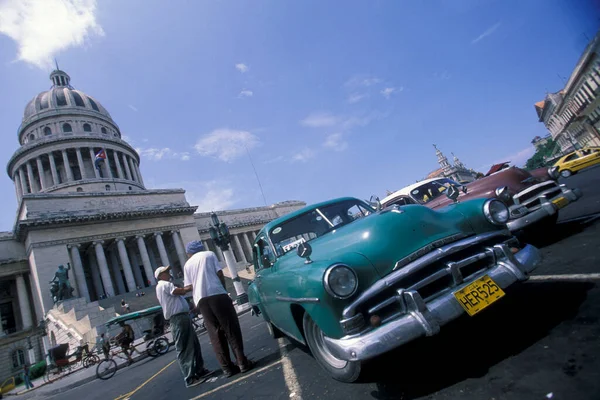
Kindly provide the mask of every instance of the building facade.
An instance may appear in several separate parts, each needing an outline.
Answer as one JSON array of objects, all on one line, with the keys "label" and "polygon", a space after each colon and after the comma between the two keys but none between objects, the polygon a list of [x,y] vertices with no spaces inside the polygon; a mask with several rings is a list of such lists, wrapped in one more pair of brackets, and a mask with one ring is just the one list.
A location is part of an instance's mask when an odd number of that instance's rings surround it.
[{"label": "building facade", "polygon": [[586,48],[570,76],[564,88],[558,92],[547,94],[543,100],[535,104],[535,108],[539,121],[543,123],[549,131],[553,140],[558,144],[556,151],[565,154],[577,148],[588,146],[600,146],[600,57],[599,53],[600,47],[600,31]]},{"label": "building facade", "polygon": [[[69,74],[55,69],[51,74],[52,88],[36,96],[27,104],[18,133],[19,147],[7,163],[7,173],[14,183],[18,205],[13,231],[0,234],[0,379],[17,373],[24,363],[32,363],[42,360],[47,349],[54,344],[68,342],[72,348],[81,342],[93,343],[100,327],[119,310],[118,303],[123,298],[132,298],[140,290],[154,291],[151,287],[156,283],[153,272],[159,265],[171,265],[176,275],[180,274],[186,259],[185,244],[192,240],[202,240],[223,261],[223,255],[210,239],[208,232],[210,213],[196,213],[196,207],[188,203],[183,189],[146,189],[141,172],[139,155],[121,136],[120,130],[106,109],[95,99],[71,86]],[[290,201],[271,206],[218,212],[220,220],[229,224],[232,235],[232,248],[239,268],[243,268],[252,261],[252,243],[258,231],[266,222],[304,206],[304,202]],[[60,264],[67,267],[75,300],[55,303],[49,287]]]},{"label": "building facade", "polygon": [[460,183],[468,183],[475,180],[475,172],[466,168],[466,166],[461,162],[457,156],[452,153],[453,159],[453,163],[452,165],[445,155],[439,150],[434,143],[434,147],[436,151],[436,155],[440,168],[437,169],[428,174],[425,179],[444,177],[448,178]]}]

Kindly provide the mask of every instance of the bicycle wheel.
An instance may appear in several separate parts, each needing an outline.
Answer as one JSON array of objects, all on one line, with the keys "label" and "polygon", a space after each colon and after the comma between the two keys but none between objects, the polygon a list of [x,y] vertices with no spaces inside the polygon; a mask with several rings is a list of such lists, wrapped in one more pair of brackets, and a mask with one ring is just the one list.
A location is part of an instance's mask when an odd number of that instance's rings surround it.
[{"label": "bicycle wheel", "polygon": [[156,341],[152,340],[148,342],[146,346],[146,350],[149,356],[152,357],[157,357],[158,355],[154,347],[155,342]]},{"label": "bicycle wheel", "polygon": [[166,354],[169,350],[169,343],[167,339],[163,337],[161,337],[155,341],[153,348],[157,355],[162,355]]},{"label": "bicycle wheel", "polygon": [[100,362],[100,358],[98,355],[94,354],[93,354],[88,357],[88,362],[90,366],[92,366],[97,364]]},{"label": "bicycle wheel", "polygon": [[99,379],[106,380],[112,378],[115,374],[117,370],[117,363],[112,359],[105,359],[100,362],[97,366],[96,370],[96,374]]}]

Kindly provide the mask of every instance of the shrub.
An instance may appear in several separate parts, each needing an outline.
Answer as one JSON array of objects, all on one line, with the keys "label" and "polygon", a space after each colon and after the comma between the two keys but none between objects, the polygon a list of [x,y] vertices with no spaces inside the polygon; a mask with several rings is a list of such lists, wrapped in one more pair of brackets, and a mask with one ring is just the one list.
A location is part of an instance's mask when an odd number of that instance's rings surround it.
[{"label": "shrub", "polygon": [[46,361],[40,361],[30,367],[30,378],[31,380],[35,379],[44,375],[46,371]]}]

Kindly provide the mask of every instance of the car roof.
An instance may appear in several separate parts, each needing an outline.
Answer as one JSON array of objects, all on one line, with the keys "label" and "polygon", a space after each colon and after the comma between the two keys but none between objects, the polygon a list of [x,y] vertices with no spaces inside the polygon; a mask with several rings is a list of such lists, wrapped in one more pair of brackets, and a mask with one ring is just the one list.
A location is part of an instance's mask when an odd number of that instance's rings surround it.
[{"label": "car roof", "polygon": [[296,217],[314,209],[326,206],[337,203],[343,201],[351,200],[355,200],[362,201],[358,199],[353,197],[341,197],[321,202],[309,205],[278,218],[269,222],[262,228],[260,232],[267,232],[286,221],[290,220]]},{"label": "car roof", "polygon": [[402,195],[409,196],[412,190],[430,182],[442,180],[449,178],[443,177],[439,177],[433,178],[423,180],[405,187],[385,197],[380,203],[385,203],[390,200]]}]

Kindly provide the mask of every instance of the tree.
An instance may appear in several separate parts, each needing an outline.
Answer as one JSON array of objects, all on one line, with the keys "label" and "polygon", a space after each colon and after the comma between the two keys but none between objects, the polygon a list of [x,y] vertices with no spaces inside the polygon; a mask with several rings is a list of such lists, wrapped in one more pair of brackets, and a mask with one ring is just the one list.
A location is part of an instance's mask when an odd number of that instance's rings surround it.
[{"label": "tree", "polygon": [[532,157],[526,161],[525,169],[530,170],[546,166],[546,159],[551,156],[553,151],[555,147],[555,143],[552,139],[548,139],[546,143],[538,147],[536,151]]}]

